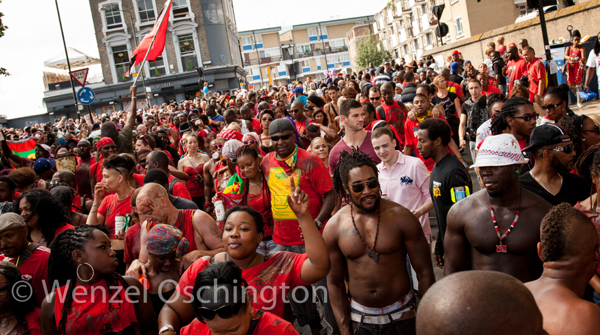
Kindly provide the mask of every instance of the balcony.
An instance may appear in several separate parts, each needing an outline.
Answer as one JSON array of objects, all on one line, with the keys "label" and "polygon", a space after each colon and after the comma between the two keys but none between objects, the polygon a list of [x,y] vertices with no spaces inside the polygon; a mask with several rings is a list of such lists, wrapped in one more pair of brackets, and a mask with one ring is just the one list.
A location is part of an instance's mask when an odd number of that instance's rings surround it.
[{"label": "balcony", "polygon": [[273,57],[263,57],[259,59],[254,59],[244,60],[244,66],[250,66],[255,65],[266,64],[274,62],[278,62],[282,60],[283,59],[291,59],[291,57],[287,58],[285,57],[275,56]]},{"label": "balcony", "polygon": [[347,46],[343,46],[341,47],[330,47],[326,48],[328,54],[335,53],[344,52],[348,51],[348,47]]}]

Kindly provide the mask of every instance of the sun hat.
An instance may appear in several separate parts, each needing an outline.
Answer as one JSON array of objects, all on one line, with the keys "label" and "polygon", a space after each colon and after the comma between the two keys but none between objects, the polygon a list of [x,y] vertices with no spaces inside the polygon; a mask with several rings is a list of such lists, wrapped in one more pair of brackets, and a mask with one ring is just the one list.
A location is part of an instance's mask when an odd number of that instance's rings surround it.
[{"label": "sun hat", "polygon": [[476,161],[471,167],[481,167],[504,166],[528,163],[529,159],[525,158],[522,153],[517,139],[512,134],[501,134],[493,136],[488,136],[483,142],[477,154]]}]

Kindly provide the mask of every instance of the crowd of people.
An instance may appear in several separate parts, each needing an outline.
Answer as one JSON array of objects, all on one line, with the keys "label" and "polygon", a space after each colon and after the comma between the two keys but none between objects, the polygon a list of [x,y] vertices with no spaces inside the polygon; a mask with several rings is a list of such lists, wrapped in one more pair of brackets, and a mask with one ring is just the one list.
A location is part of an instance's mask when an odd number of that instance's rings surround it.
[{"label": "crowd of people", "polygon": [[[598,235],[600,219],[596,190],[600,187],[600,117],[574,114],[569,108],[569,91],[589,84],[590,72],[576,32],[568,53],[569,86],[547,87],[544,67],[525,39],[505,46],[502,39],[488,45],[486,61],[476,66],[454,51],[444,65],[430,58],[412,62],[394,61],[354,72],[327,74],[326,78],[229,94],[206,96],[137,110],[137,89],[133,85],[130,109],[96,117],[93,124],[66,118],[21,129],[1,129],[0,227],[0,334],[297,334],[293,321],[315,334],[371,334],[593,334],[600,329],[600,251]],[[11,149],[10,142],[30,139],[37,141],[33,157],[23,157]],[[436,283],[434,265],[442,269],[446,277]],[[431,212],[435,216],[437,235],[432,232]]]}]

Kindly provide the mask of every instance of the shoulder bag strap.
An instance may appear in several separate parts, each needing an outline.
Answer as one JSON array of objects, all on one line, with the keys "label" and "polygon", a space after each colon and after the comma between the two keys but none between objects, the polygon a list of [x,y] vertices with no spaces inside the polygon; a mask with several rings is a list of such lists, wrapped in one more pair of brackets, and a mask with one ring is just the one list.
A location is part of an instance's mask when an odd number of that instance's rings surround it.
[{"label": "shoulder bag strap", "polygon": [[39,244],[34,243],[30,243],[27,247],[18,258],[17,261],[18,264],[14,264],[18,267],[20,267],[26,260],[30,258],[35,251]]},{"label": "shoulder bag strap", "polygon": [[256,315],[260,316],[255,320],[252,320],[250,326],[246,335],[252,335],[254,331],[258,325],[262,316],[265,313],[261,310],[257,310],[257,311]]}]

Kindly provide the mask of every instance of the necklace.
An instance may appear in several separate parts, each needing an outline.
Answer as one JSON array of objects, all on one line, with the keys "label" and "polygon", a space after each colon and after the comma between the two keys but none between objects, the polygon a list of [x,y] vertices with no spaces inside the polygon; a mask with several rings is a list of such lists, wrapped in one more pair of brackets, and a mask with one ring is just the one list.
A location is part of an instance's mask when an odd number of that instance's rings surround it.
[{"label": "necklace", "polygon": [[379,257],[379,253],[375,251],[378,236],[380,220],[380,216],[381,210],[379,206],[378,217],[378,219],[376,233],[373,246],[372,248],[366,243],[357,227],[355,223],[353,212],[353,207],[351,204],[351,216],[353,225],[361,241],[365,247],[369,250],[367,254],[368,256],[369,257],[373,259],[375,263],[378,263]]},{"label": "necklace", "polygon": [[130,194],[131,195],[133,193],[134,189],[130,186],[129,186],[131,191],[123,198],[119,198],[118,194],[117,193],[117,198],[118,202],[120,202],[128,198]]},{"label": "necklace", "polygon": [[518,205],[516,214],[514,219],[511,225],[504,234],[500,235],[498,224],[496,219],[494,210],[491,204],[491,197],[490,200],[490,207],[491,215],[494,226],[495,231],[499,239],[499,245],[496,245],[496,253],[507,253],[507,245],[503,244],[503,240],[514,228],[519,218],[520,213],[519,209],[521,204],[522,192],[521,187],[520,190],[519,204]]},{"label": "necklace", "polygon": [[261,179],[260,182],[256,183],[249,182],[250,185],[256,185],[254,186],[262,185],[263,183],[263,178],[261,175]]},{"label": "necklace", "polygon": [[[531,176],[535,179],[538,184],[544,188],[547,192],[554,196],[556,195],[556,194],[548,190],[542,181],[540,180],[530,171]],[[561,188],[562,190],[562,185],[563,179],[562,175],[558,174],[561,180]],[[559,191],[560,193],[560,190]]]}]

